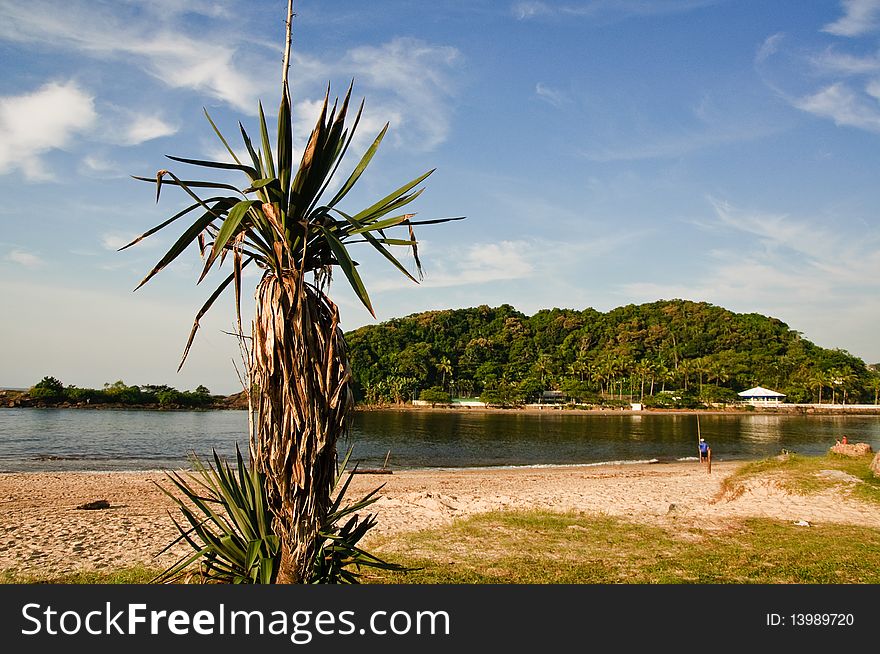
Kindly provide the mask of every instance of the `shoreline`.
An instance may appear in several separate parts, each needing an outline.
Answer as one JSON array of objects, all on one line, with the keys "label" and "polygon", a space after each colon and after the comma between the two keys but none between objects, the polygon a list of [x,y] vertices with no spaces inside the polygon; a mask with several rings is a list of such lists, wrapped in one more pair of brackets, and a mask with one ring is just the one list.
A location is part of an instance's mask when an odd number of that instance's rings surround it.
[{"label": "shoreline", "polygon": [[[409,531],[442,527],[457,519],[492,511],[537,509],[619,517],[631,521],[662,526],[684,536],[692,529],[724,529],[747,517],[760,517],[794,522],[804,520],[812,524],[843,523],[880,528],[880,511],[834,491],[804,496],[792,494],[768,480],[760,480],[739,494],[725,494],[722,482],[747,461],[713,461],[711,475],[699,461],[685,461],[584,466],[401,470],[389,475],[357,474],[352,480],[348,497],[354,500],[384,484],[371,511],[378,516],[377,527],[368,534],[364,544],[381,543]],[[156,484],[169,485],[163,472],[43,473],[0,473],[0,569],[19,574],[38,570],[41,575],[90,570],[109,570],[137,565],[163,568],[188,551],[180,545],[156,559],[156,555],[178,535],[167,512],[175,514],[175,506]],[[76,506],[105,498],[112,508],[105,510],[78,510]]]},{"label": "shoreline", "polygon": [[[543,408],[532,405],[505,408],[488,406],[415,406],[411,404],[393,405],[373,405],[357,404],[351,410],[356,413],[385,412],[411,412],[468,414],[479,413],[517,415],[619,415],[641,416],[664,415],[779,415],[814,416],[880,415],[880,405],[782,405],[765,407],[743,406],[717,407],[701,409],[645,408],[638,410],[627,408],[568,408],[563,405],[547,405]],[[64,403],[55,405],[49,404],[13,404],[0,401],[0,416],[4,409],[50,409],[170,412],[247,411],[247,407],[221,403],[208,407],[184,407],[176,406],[162,407],[154,405],[130,405],[115,403],[78,404]]]},{"label": "shoreline", "polygon": [[484,407],[414,406],[406,405],[356,406],[352,411],[365,413],[374,412],[411,412],[467,414],[472,413],[482,413],[516,415],[614,415],[644,416],[681,415],[685,416],[702,415],[774,415],[819,416],[880,415],[880,405],[854,405],[850,407],[835,405],[827,408],[796,405],[769,407],[745,408],[741,407],[697,409],[659,409],[653,408],[638,410],[618,408],[590,408],[592,409],[555,407],[547,405],[547,408],[521,407],[510,408]]}]

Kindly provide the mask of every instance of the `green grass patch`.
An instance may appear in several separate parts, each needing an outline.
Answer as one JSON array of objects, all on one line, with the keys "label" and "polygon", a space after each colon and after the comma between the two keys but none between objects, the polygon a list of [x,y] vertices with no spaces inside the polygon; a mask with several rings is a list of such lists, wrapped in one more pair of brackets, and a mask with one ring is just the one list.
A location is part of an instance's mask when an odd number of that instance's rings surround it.
[{"label": "green grass patch", "polygon": [[[869,467],[874,454],[861,457],[849,457],[832,453],[821,456],[806,456],[789,453],[745,464],[723,482],[722,489],[726,495],[736,496],[748,481],[758,478],[771,480],[790,492],[804,495],[829,490],[835,490],[857,499],[876,504],[880,507],[880,478],[874,476]],[[838,471],[852,476],[859,481],[844,481],[828,475],[826,471]]]},{"label": "green grass patch", "polygon": [[[370,549],[390,561],[413,568],[405,572],[365,571],[365,583],[442,584],[765,584],[880,584],[880,529],[832,524],[807,527],[766,519],[749,519],[728,524],[724,529],[678,528],[674,531],[663,527],[638,524],[615,518],[533,511],[488,513],[463,520],[443,528],[389,537],[375,543]],[[143,566],[102,572],[96,571],[61,575],[0,573],[1,583],[106,584],[145,584],[155,577],[160,570]]]},{"label": "green grass patch", "polygon": [[692,528],[674,534],[663,528],[630,523],[621,519],[541,512],[500,512],[476,516],[444,528],[399,536],[378,544],[377,551],[388,559],[415,569],[400,573],[369,573],[364,580],[373,583],[455,584],[460,583],[571,584],[750,584],[755,583],[880,584],[880,530],[842,525],[801,526],[765,519],[747,519],[721,531]]},{"label": "green grass patch", "polygon": [[158,568],[152,568],[144,566],[133,566],[133,567],[102,571],[89,571],[61,574],[46,574],[38,572],[24,574],[5,571],[0,571],[0,583],[9,584],[147,584],[161,572]]}]

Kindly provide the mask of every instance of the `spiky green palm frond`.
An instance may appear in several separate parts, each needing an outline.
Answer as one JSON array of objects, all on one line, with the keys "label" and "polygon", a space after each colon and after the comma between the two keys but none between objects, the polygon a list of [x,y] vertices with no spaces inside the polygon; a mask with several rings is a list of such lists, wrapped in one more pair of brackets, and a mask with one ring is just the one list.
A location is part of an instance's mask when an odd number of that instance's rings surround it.
[{"label": "spiky green palm frond", "polygon": [[280,540],[272,531],[272,516],[266,495],[265,475],[245,463],[237,447],[235,471],[214,452],[214,465],[206,465],[195,455],[190,456],[194,473],[167,472],[167,476],[178,493],[173,492],[157,484],[175,503],[185,520],[184,525],[171,517],[180,535],[159,554],[163,553],[183,541],[192,548],[193,553],[180,559],[153,580],[158,583],[174,582],[185,578],[194,564],[198,563],[201,576],[204,580],[223,583],[274,583],[279,567]]},{"label": "spiky green palm frond", "polygon": [[[295,171],[293,165],[292,124],[289,90],[285,82],[279,111],[275,152],[272,148],[262,104],[259,111],[260,143],[256,147],[243,126],[239,127],[250,161],[243,164],[206,111],[207,119],[235,163],[229,163],[169,156],[171,160],[196,167],[244,173],[247,183],[240,187],[223,182],[183,179],[169,170],[160,170],[155,177],[134,177],[139,180],[156,183],[157,203],[164,185],[178,186],[194,201],[187,207],[120,249],[126,249],[184,217],[198,216],[139,284],[138,289],[197,242],[205,262],[198,282],[230,255],[233,269],[220,283],[197,314],[179,366],[184,364],[202,317],[225,290],[233,284],[237,308],[240,304],[242,269],[253,263],[280,278],[291,273],[302,275],[338,266],[365,307],[375,316],[372,303],[348,247],[357,241],[369,244],[408,278],[418,281],[391,251],[392,246],[406,246],[412,250],[419,278],[422,274],[413,225],[434,224],[462,218],[416,221],[402,210],[425,190],[418,187],[434,170],[425,172],[358,212],[344,211],[339,207],[367,168],[388,130],[387,123],[332,197],[328,190],[353,140],[364,107],[363,100],[351,125],[347,124],[352,89],[351,85],[342,102],[329,106],[329,86],[316,124]],[[407,238],[390,238],[385,231],[397,227],[407,227]],[[221,192],[202,198],[202,188]]]}]

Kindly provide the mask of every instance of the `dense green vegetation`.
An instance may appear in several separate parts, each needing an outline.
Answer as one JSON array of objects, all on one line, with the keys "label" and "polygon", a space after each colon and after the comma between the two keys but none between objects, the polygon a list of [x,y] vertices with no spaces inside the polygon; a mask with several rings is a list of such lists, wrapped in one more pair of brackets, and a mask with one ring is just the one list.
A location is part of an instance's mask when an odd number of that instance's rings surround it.
[{"label": "dense green vegetation", "polygon": [[67,403],[74,404],[100,405],[105,404],[133,406],[151,406],[163,408],[211,408],[223,397],[212,395],[207,387],[201,385],[191,391],[181,391],[166,385],[127,385],[121,380],[111,383],[105,383],[103,389],[80,388],[72,385],[66,386],[55,377],[47,376],[27,391],[27,398],[40,404],[55,405]]},{"label": "dense green vegetation", "polygon": [[513,405],[536,400],[546,390],[560,390],[570,402],[610,404],[641,400],[649,406],[691,407],[706,403],[738,400],[737,392],[758,385],[787,394],[787,402],[878,403],[880,376],[873,367],[844,350],[820,348],[779,320],[754,313],[738,314],[708,303],[676,300],[620,307],[611,311],[550,309],[528,316],[508,305],[424,312],[347,332],[357,396],[368,403],[399,403],[419,397],[421,392],[435,387],[459,397],[478,397],[493,404]]}]

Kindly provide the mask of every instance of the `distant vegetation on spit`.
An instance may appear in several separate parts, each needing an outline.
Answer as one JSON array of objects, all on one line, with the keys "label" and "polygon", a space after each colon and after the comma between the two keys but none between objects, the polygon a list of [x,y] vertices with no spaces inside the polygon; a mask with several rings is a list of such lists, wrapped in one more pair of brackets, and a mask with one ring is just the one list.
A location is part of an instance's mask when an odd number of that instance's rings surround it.
[{"label": "distant vegetation on spit", "polygon": [[424,312],[347,332],[357,398],[370,404],[401,403],[418,397],[437,403],[452,396],[474,397],[493,404],[511,406],[537,400],[546,390],[560,390],[568,402],[612,405],[642,400],[648,406],[686,408],[738,399],[737,392],[760,385],[785,394],[787,402],[877,403],[880,384],[877,368],[844,350],[819,347],[779,320],[754,313],[739,314],[705,302],[674,300],[619,307],[606,313],[589,308],[584,310],[548,309],[529,317],[509,305]]},{"label": "distant vegetation on spit", "polygon": [[207,387],[200,385],[195,390],[181,391],[167,385],[128,385],[121,380],[111,383],[105,383],[102,389],[82,388],[72,385],[66,385],[60,380],[51,376],[46,376],[25,393],[8,398],[15,405],[53,405],[100,406],[104,405],[158,408],[225,408],[229,401],[224,395],[212,395]]}]

